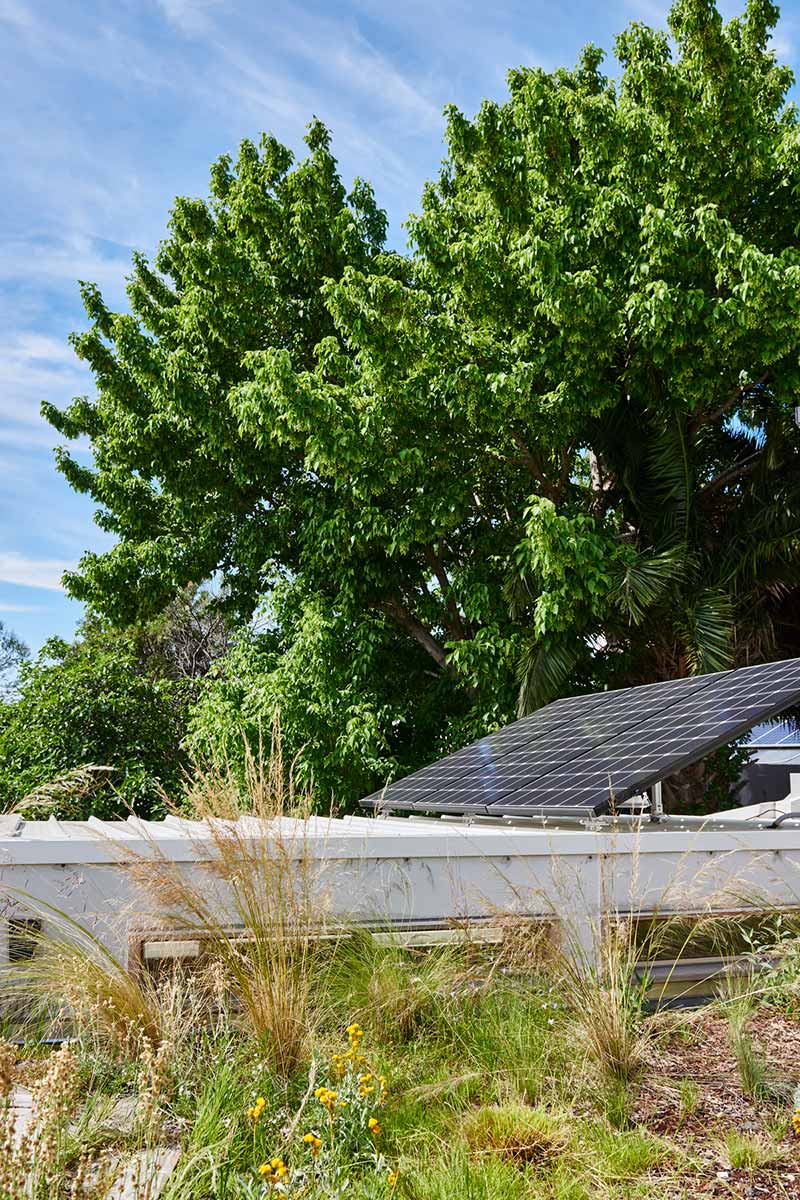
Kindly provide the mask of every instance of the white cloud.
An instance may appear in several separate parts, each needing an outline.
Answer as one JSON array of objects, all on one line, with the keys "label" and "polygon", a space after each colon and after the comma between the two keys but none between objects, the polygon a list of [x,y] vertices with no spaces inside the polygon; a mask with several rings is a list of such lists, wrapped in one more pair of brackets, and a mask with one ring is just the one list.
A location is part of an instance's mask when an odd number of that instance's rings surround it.
[{"label": "white cloud", "polygon": [[42,400],[49,400],[61,406],[75,395],[92,391],[91,377],[85,367],[76,357],[67,340],[29,330],[19,330],[0,337],[0,444],[53,446],[60,436],[41,419],[39,411]]},{"label": "white cloud", "polygon": [[0,603],[0,613],[23,614],[38,612],[42,611],[42,606],[32,605],[18,604]]},{"label": "white cloud", "polygon": [[769,47],[776,55],[779,62],[783,64],[787,62],[795,57],[795,46],[792,36],[784,29],[778,29],[770,40]]},{"label": "white cloud", "polygon": [[64,572],[74,568],[76,564],[68,560],[45,560],[33,559],[13,551],[0,552],[0,582],[44,590],[63,591],[61,579]]},{"label": "white cloud", "polygon": [[158,6],[162,11],[167,21],[178,31],[189,36],[196,36],[207,32],[210,26],[209,17],[209,10],[216,6],[219,0],[157,0]]}]

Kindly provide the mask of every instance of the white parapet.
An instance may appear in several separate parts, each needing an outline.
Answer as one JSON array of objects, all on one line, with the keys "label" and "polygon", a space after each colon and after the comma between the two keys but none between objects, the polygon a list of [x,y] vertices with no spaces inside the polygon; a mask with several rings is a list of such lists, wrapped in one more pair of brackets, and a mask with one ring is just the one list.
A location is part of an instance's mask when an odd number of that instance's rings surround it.
[{"label": "white parapet", "polygon": [[[497,821],[471,824],[441,819],[350,816],[338,819],[318,817],[261,822],[249,817],[228,828],[245,845],[267,847],[265,857],[302,867],[329,921],[422,930],[457,922],[491,922],[508,913],[560,922],[588,950],[601,919],[609,915],[800,907],[800,829],[797,824],[775,828],[725,828],[722,821],[682,829],[646,822],[588,828]],[[0,959],[8,959],[8,924],[26,913],[29,896],[45,926],[61,912],[88,930],[124,963],[137,945],[139,960],[169,957],[169,942],[184,956],[195,956],[195,930],[189,932],[146,884],[147,871],[177,871],[194,886],[218,892],[223,909],[226,885],[219,861],[220,824],[215,834],[204,824],[172,817],[158,823],[132,818],[118,822],[7,821],[0,825]],[[163,943],[144,953],[142,939]]]}]

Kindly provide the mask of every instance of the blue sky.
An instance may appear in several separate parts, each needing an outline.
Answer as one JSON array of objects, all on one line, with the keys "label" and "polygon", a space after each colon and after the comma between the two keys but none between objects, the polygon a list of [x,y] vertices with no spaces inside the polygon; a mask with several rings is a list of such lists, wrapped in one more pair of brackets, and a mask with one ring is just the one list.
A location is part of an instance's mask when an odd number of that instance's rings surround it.
[{"label": "blue sky", "polygon": [[[73,493],[52,466],[56,433],[38,417],[42,398],[59,404],[92,390],[91,379],[73,356],[66,336],[84,325],[76,280],[96,281],[113,307],[125,307],[124,283],[132,249],[152,252],[162,233],[175,194],[204,195],[209,164],[218,154],[267,129],[298,150],[308,118],[315,113],[331,128],[343,175],[368,177],[390,215],[392,241],[403,245],[401,223],[442,158],[443,106],[450,101],[472,114],[484,96],[502,98],[508,67],[571,65],[586,40],[610,49],[614,33],[634,19],[663,26],[668,5],[657,0],[495,0],[491,4],[474,0],[349,0],[337,3],[255,0],[0,0],[0,165],[4,201],[0,217],[0,617],[36,650],[50,634],[71,635],[82,610],[60,590],[60,574],[86,550],[109,543],[92,522],[92,503]],[[800,0],[784,4],[775,42],[780,57],[796,66],[800,52]],[[738,7],[725,3],[723,13],[730,17]]]}]

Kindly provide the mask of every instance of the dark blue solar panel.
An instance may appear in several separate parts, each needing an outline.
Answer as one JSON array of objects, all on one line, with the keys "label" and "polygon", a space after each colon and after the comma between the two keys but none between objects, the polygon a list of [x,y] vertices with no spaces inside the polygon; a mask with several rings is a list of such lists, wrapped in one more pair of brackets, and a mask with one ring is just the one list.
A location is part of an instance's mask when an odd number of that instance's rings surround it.
[{"label": "dark blue solar panel", "polygon": [[794,703],[800,698],[800,659],[781,662],[558,701],[365,799],[363,805],[420,811],[475,812],[495,814],[600,813],[696,761]]}]

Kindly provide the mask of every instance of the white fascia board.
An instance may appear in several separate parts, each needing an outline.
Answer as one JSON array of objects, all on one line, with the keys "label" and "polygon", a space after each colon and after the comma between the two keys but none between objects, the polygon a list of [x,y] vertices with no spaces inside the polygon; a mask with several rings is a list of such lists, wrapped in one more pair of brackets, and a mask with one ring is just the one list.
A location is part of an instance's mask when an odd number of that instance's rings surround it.
[{"label": "white fascia board", "polygon": [[[300,822],[293,833],[285,833],[276,839],[296,857],[314,857],[328,860],[355,859],[432,859],[473,858],[506,859],[548,856],[597,855],[609,856],[747,852],[755,854],[776,850],[800,852],[800,829],[672,830],[559,830],[441,825],[421,830],[416,822],[404,828],[385,829],[383,821],[371,821],[371,830],[342,828],[343,822],[329,821],[325,829],[305,830]],[[118,836],[101,832],[87,838],[86,823],[81,823],[80,834],[65,836],[67,823],[62,823],[59,837],[25,836],[25,827],[12,836],[0,837],[0,865],[106,864],[119,863],[121,867],[132,854],[144,859],[177,862],[206,862],[217,857],[213,839],[207,836],[179,834],[175,827],[156,834]]]}]

